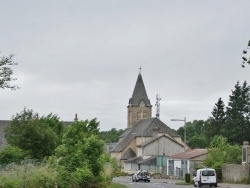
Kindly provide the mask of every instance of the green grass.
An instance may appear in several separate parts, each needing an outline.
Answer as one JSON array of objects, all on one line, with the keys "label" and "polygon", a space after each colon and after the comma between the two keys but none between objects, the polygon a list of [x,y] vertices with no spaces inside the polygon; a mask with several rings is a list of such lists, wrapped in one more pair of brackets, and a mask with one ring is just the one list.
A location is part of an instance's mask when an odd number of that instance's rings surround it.
[{"label": "green grass", "polygon": [[184,182],[180,181],[182,182],[177,182],[176,185],[192,185],[192,183],[187,183],[183,181]]}]

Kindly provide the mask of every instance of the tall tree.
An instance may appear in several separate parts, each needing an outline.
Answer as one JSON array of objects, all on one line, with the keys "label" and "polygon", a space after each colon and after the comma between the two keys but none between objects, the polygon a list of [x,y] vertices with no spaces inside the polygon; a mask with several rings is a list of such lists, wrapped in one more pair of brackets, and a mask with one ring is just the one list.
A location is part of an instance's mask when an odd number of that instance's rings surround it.
[{"label": "tall tree", "polygon": [[223,131],[222,129],[224,124],[225,124],[225,106],[223,100],[220,98],[219,98],[213,109],[212,113],[212,117],[210,117],[207,125],[206,126],[206,135],[208,142],[210,142],[212,138],[216,135],[221,135]]},{"label": "tall tree", "polygon": [[15,80],[17,79],[12,77],[13,73],[11,66],[19,64],[13,61],[13,54],[12,54],[8,56],[4,56],[0,57],[0,88],[4,89],[7,88],[14,90],[18,89],[19,87],[10,83]]},{"label": "tall tree", "polygon": [[10,126],[7,127],[5,131],[5,136],[7,141],[9,145],[15,146],[27,152],[29,155],[28,157],[39,159],[43,158],[43,157],[52,155],[56,147],[61,143],[61,139],[63,130],[63,124],[56,115],[49,114],[48,116],[44,116],[39,119],[36,114],[32,110],[28,110],[24,109],[21,113],[17,114],[16,115],[11,122]]},{"label": "tall tree", "polygon": [[228,108],[227,106],[226,115],[225,132],[224,134],[228,139],[229,142],[232,143],[242,144],[244,140],[250,140],[250,124],[249,120],[250,116],[250,87],[248,86],[246,80],[241,87],[239,82],[240,81],[238,81],[232,93],[229,97]]}]

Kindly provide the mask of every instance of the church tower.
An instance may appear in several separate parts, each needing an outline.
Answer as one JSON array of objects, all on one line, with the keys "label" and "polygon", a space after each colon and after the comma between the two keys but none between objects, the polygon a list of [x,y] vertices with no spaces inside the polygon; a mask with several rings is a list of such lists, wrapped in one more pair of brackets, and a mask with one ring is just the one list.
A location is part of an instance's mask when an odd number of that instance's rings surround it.
[{"label": "church tower", "polygon": [[139,121],[143,119],[147,119],[152,117],[152,105],[150,104],[150,100],[148,99],[146,91],[141,74],[142,73],[139,73],[134,90],[132,96],[133,97],[129,99],[129,103],[127,107],[128,109],[127,117],[127,121],[128,123],[127,128],[133,128]]}]

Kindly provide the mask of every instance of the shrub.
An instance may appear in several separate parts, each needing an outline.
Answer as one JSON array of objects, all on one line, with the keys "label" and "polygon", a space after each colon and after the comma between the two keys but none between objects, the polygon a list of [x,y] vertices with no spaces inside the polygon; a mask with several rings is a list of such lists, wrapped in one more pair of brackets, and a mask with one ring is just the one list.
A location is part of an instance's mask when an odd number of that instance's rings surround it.
[{"label": "shrub", "polygon": [[190,183],[190,175],[191,174],[187,173],[185,175],[185,181],[186,183]]},{"label": "shrub", "polygon": [[25,152],[21,149],[17,147],[13,146],[6,146],[0,153],[0,163],[5,164],[11,163],[14,162],[19,162],[24,159],[25,155]]}]

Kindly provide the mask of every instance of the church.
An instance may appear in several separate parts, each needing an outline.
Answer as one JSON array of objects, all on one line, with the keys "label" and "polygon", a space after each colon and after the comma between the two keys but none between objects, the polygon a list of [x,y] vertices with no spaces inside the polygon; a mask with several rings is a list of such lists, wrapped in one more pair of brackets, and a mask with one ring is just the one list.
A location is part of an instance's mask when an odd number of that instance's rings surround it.
[{"label": "church", "polygon": [[167,158],[176,154],[184,152],[190,149],[187,145],[177,133],[177,132],[169,127],[164,123],[157,117],[152,117],[152,106],[148,97],[144,84],[141,73],[139,73],[134,89],[132,96],[129,100],[127,108],[127,128],[125,132],[121,135],[119,141],[110,152],[111,156],[116,159],[121,168],[123,172],[131,173],[137,170],[147,170],[151,172],[157,172],[161,171],[167,173]]}]

